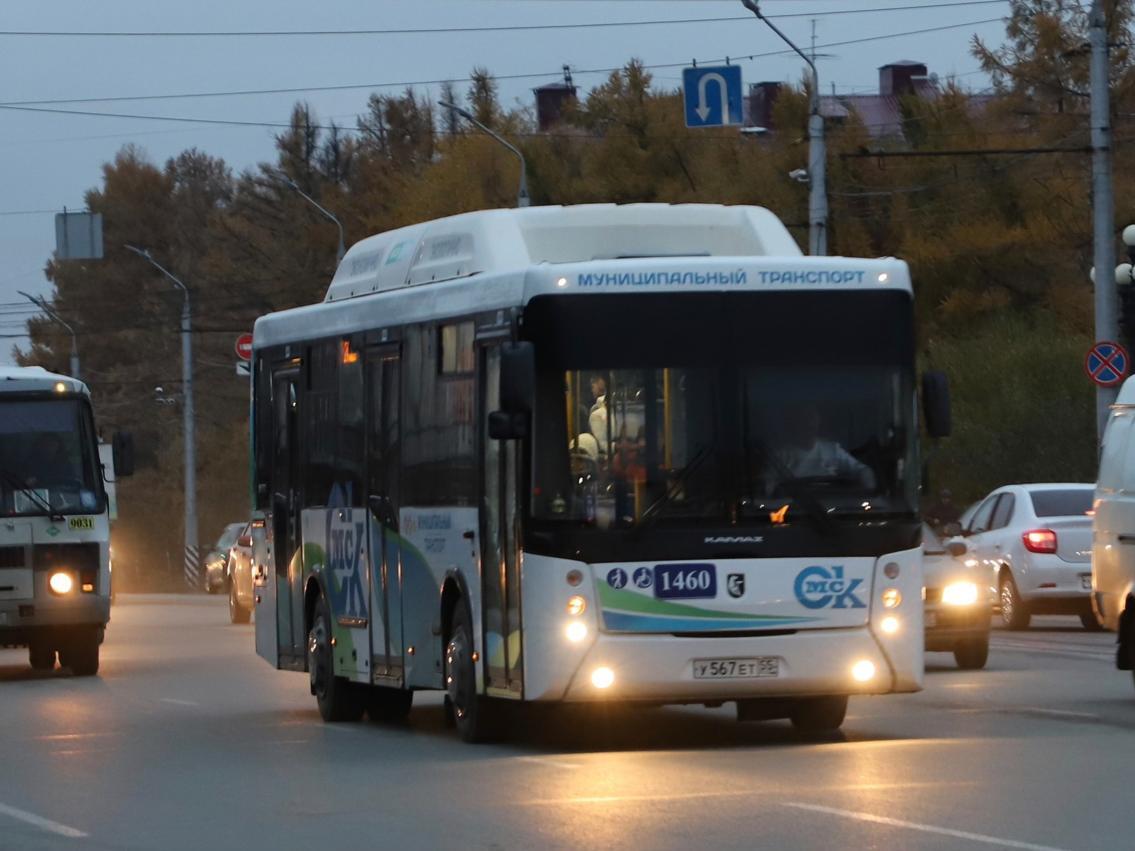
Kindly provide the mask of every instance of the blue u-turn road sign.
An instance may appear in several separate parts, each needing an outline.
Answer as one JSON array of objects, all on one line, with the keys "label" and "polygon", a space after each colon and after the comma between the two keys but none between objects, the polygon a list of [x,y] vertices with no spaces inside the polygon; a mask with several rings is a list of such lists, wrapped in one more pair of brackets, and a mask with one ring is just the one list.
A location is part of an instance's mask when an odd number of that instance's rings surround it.
[{"label": "blue u-turn road sign", "polygon": [[683,84],[686,127],[711,127],[743,124],[742,99],[742,82],[740,66],[728,65],[724,66],[694,67],[683,69]]}]

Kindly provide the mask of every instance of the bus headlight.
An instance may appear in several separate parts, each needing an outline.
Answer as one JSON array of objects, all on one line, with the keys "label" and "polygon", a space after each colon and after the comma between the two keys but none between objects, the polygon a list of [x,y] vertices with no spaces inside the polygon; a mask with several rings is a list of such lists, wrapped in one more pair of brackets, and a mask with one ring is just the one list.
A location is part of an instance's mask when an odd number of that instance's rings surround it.
[{"label": "bus headlight", "polygon": [[880,628],[885,634],[892,635],[898,632],[900,627],[900,622],[898,618],[894,616],[886,616],[880,622]]},{"label": "bus headlight", "polygon": [[902,603],[902,596],[900,591],[896,588],[887,588],[882,592],[881,599],[884,607],[890,609],[896,608]]},{"label": "bus headlight", "polygon": [[975,582],[965,581],[960,581],[946,585],[942,592],[942,601],[944,605],[959,606],[967,606],[975,604],[978,599],[978,587]]},{"label": "bus headlight", "polygon": [[568,600],[566,606],[567,613],[572,616],[577,616],[582,614],[586,609],[586,602],[585,598],[579,595],[573,595]]},{"label": "bus headlight", "polygon": [[606,689],[613,685],[615,678],[614,672],[608,667],[599,667],[594,670],[591,675],[591,682],[594,687],[601,690]]},{"label": "bus headlight", "polygon": [[54,593],[61,596],[68,594],[73,590],[74,585],[74,581],[70,573],[63,571],[57,571],[50,575],[48,582],[50,590]]},{"label": "bus headlight", "polygon": [[568,624],[565,630],[566,637],[570,642],[575,643],[581,642],[587,637],[588,631],[586,624],[579,621],[573,621]]},{"label": "bus headlight", "polygon": [[870,681],[875,676],[876,670],[876,666],[872,661],[864,659],[859,661],[854,664],[851,670],[852,677],[858,682],[864,683]]}]

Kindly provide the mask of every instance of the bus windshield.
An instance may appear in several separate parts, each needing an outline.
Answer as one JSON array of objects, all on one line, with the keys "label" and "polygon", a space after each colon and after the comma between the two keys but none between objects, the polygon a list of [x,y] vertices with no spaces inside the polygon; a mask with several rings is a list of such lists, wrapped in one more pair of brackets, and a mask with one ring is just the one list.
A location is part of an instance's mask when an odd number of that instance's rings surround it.
[{"label": "bus windshield", "polygon": [[[629,297],[661,334],[649,338],[650,322],[635,332],[636,342],[628,346],[625,336],[587,336],[587,352],[547,352],[554,331],[574,305],[547,305],[535,317],[546,333],[536,336],[539,379],[532,514],[537,519],[616,529],[675,522],[775,524],[807,518],[822,525],[834,518],[910,515],[916,510],[917,472],[912,368],[908,358],[909,304],[863,292],[842,301],[826,319],[816,318],[817,335],[801,340],[787,319],[800,316],[800,293],[746,294],[735,296],[698,296],[686,306],[642,304],[646,296]],[[700,319],[718,332],[679,330],[688,319]],[[859,333],[848,333],[847,325],[860,319],[862,313]],[[607,321],[592,317],[593,326]]]},{"label": "bus windshield", "polygon": [[85,405],[77,399],[0,400],[0,516],[89,513],[100,513],[103,509],[104,501],[92,422]]}]

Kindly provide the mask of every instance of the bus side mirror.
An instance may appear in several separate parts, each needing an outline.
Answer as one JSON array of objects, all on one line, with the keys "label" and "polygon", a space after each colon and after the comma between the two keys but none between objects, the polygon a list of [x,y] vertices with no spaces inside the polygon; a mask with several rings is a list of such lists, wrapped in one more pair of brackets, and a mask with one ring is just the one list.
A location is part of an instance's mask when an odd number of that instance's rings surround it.
[{"label": "bus side mirror", "polygon": [[502,410],[510,414],[530,414],[535,390],[535,376],[534,349],[531,342],[507,342],[500,347],[500,401]]},{"label": "bus side mirror", "polygon": [[501,410],[489,413],[488,424],[489,437],[494,440],[522,439],[528,435],[528,413],[511,413]]},{"label": "bus side mirror", "polygon": [[128,432],[115,432],[112,441],[112,453],[115,479],[132,476],[134,470],[134,446],[132,434]]},{"label": "bus side mirror", "polygon": [[934,438],[948,437],[951,432],[951,404],[948,378],[945,373],[938,371],[926,371],[922,377],[922,404],[927,433]]}]

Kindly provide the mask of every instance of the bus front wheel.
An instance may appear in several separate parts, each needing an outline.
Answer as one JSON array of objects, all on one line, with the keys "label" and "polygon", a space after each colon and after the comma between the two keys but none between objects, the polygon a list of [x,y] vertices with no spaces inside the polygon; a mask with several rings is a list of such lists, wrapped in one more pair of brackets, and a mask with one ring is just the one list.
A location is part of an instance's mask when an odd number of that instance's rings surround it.
[{"label": "bus front wheel", "polygon": [[840,695],[801,699],[792,710],[789,717],[792,724],[799,731],[810,734],[832,733],[840,728],[845,718],[848,704],[848,695]]},{"label": "bus front wheel", "polygon": [[37,671],[50,671],[54,669],[56,658],[56,652],[55,648],[49,645],[41,643],[34,643],[29,646],[29,661],[32,668]]},{"label": "bus front wheel", "polygon": [[311,628],[308,635],[307,660],[312,693],[316,698],[321,717],[326,722],[351,722],[360,720],[365,708],[358,687],[344,678],[335,675],[334,670],[330,612],[325,598],[321,594],[317,602]]},{"label": "bus front wheel", "polygon": [[100,662],[100,646],[102,637],[98,628],[92,628],[79,631],[67,638],[59,649],[59,661],[61,667],[70,668],[73,676],[93,676],[98,673]]},{"label": "bus front wheel", "polygon": [[474,743],[487,741],[495,737],[496,733],[491,701],[477,693],[476,669],[473,657],[473,643],[469,617],[464,605],[459,602],[453,617],[450,637],[445,650],[445,682],[447,702],[447,711],[452,713],[452,718],[460,736],[465,742]]}]

